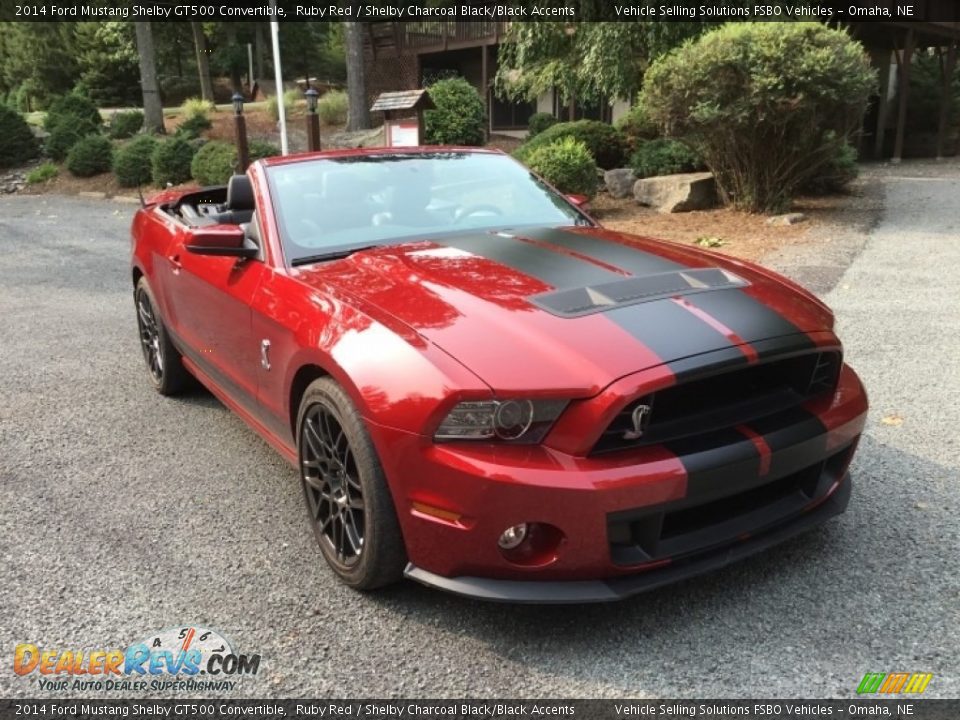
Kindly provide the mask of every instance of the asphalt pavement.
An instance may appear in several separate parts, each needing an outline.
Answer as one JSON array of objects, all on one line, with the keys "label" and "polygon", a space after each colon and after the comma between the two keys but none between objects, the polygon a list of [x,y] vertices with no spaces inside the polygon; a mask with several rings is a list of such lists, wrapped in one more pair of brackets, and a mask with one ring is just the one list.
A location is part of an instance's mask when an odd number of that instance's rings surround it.
[{"label": "asphalt pavement", "polygon": [[[13,645],[28,642],[48,647],[123,647],[155,630],[191,623],[218,629],[242,652],[262,654],[260,672],[229,697],[852,697],[864,672],[934,672],[927,696],[960,697],[960,201],[960,164],[916,174],[907,163],[880,178],[884,214],[831,282],[827,300],[835,309],[848,360],[864,378],[873,406],[854,466],[854,495],[847,514],[815,532],[735,566],[616,604],[573,607],[517,607],[483,604],[406,583],[375,595],[360,595],[340,585],[323,565],[306,523],[296,472],[220,403],[202,391],[180,399],[161,398],[149,385],[137,341],[128,266],[130,205],[88,199],[16,196],[0,200],[0,697],[60,696],[12,673]],[[793,256],[787,270],[816,266],[818,259]]]}]

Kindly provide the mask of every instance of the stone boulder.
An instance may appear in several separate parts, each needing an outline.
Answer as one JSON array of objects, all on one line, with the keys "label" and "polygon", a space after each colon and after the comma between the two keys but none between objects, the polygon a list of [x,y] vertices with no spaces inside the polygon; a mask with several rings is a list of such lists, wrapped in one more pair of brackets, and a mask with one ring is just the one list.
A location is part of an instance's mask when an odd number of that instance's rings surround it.
[{"label": "stone boulder", "polygon": [[663,213],[673,213],[709,209],[717,205],[717,194],[713,174],[708,172],[680,174],[639,179],[633,184],[633,194],[639,204],[649,206]]},{"label": "stone boulder", "polygon": [[605,171],[603,175],[604,182],[608,192],[613,198],[620,199],[629,197],[632,192],[634,184],[637,179],[634,171],[630,168],[618,168]]}]

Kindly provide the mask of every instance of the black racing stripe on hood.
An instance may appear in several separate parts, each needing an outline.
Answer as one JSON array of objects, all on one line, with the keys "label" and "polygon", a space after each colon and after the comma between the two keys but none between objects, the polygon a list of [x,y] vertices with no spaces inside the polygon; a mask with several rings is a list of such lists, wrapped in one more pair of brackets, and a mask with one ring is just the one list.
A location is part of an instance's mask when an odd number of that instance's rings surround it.
[{"label": "black racing stripe on hood", "polygon": [[748,342],[789,335],[799,335],[804,346],[808,348],[814,347],[814,343],[803,335],[799,328],[779,313],[741,290],[729,289],[723,289],[714,291],[688,295],[685,301],[705,312]]},{"label": "black racing stripe on hood", "polygon": [[[707,352],[732,348],[730,340],[724,335],[671,300],[659,300],[653,302],[614,308],[602,314],[608,318],[667,363]],[[730,364],[746,364],[746,359],[741,352],[735,350],[740,360]]]},{"label": "black racing stripe on hood", "polygon": [[477,235],[454,236],[435,240],[437,244],[464,251],[504,265],[524,274],[535,278],[559,290],[582,287],[622,279],[621,275],[586,261],[526,242],[506,234],[484,233]]},{"label": "black racing stripe on hood", "polygon": [[639,248],[584,234],[569,232],[561,229],[545,228],[538,228],[531,231],[520,231],[520,235],[542,242],[556,245],[565,249],[619,268],[637,276],[641,276],[688,269],[686,265],[680,264]]}]

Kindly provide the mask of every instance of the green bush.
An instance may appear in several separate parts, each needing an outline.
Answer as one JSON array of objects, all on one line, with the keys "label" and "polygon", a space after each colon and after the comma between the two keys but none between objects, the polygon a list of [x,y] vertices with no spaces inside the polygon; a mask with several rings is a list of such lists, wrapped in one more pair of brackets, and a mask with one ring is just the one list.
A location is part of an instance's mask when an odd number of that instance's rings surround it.
[{"label": "green bush", "polygon": [[530,168],[563,193],[584,195],[592,198],[597,191],[598,181],[597,166],[585,143],[572,137],[567,136],[551,144],[540,147],[530,154],[527,163]]},{"label": "green bush", "polygon": [[44,162],[29,172],[26,177],[27,184],[37,184],[44,183],[52,179],[58,175],[59,171],[58,167],[54,164],[50,162]]},{"label": "green bush", "polygon": [[195,139],[199,137],[204,130],[208,130],[212,127],[212,123],[204,114],[195,114],[184,119],[177,128],[175,134],[186,139]]},{"label": "green bush", "polygon": [[846,188],[859,174],[859,168],[857,162],[858,156],[856,148],[848,142],[839,146],[836,154],[825,164],[821,168],[818,173],[800,186],[800,193],[814,195],[828,195],[843,192]]},{"label": "green bush", "polygon": [[102,127],[102,119],[96,105],[87,97],[75,92],[54,99],[48,107],[44,123],[44,128],[51,133],[58,127],[62,125],[79,125],[97,133]]},{"label": "green bush", "polygon": [[486,121],[484,111],[484,103],[476,89],[465,78],[456,77],[440,80],[429,86],[428,92],[436,108],[424,112],[425,136],[425,144],[436,145],[453,145],[478,146],[483,144]]},{"label": "green bush", "polygon": [[[940,117],[943,78],[940,57],[921,52],[914,55],[912,63],[910,84],[906,118],[906,131],[908,135],[914,133],[932,133],[937,131]],[[948,127],[955,128],[960,118],[960,66],[957,66],[951,80],[951,101],[948,107]],[[899,93],[890,100],[889,107],[896,108],[899,102]]]},{"label": "green bush", "polygon": [[202,115],[205,118],[210,114],[216,111],[216,107],[211,101],[193,97],[184,101],[180,107],[180,113],[187,119]]},{"label": "green bush", "polygon": [[140,135],[119,148],[114,154],[113,171],[120,185],[124,187],[135,187],[149,183],[152,178],[152,155],[158,144],[157,139],[150,135]]},{"label": "green bush", "polygon": [[9,167],[17,165],[37,155],[37,143],[32,132],[23,117],[17,111],[5,106],[0,106],[0,167]]},{"label": "green bush", "polygon": [[70,173],[79,177],[88,177],[109,171],[112,164],[113,147],[109,139],[102,135],[97,134],[84,137],[71,148],[66,159],[66,166]]},{"label": "green bush", "polygon": [[656,140],[642,141],[631,156],[630,165],[638,178],[693,172],[704,168],[703,161],[697,153],[682,142],[671,139],[661,138]]},{"label": "green bush", "polygon": [[644,140],[653,140],[659,137],[659,132],[657,127],[650,117],[643,103],[636,103],[629,110],[627,114],[622,117],[615,123],[615,127],[624,135],[630,148],[637,149]]},{"label": "green bush", "polygon": [[550,127],[560,122],[552,113],[537,112],[530,117],[528,123],[528,139],[533,137],[541,133]]},{"label": "green bush", "polygon": [[152,154],[151,160],[152,182],[159,187],[165,187],[169,184],[176,185],[186,182],[191,178],[191,164],[195,151],[193,146],[183,137],[174,136],[174,137],[158,143]]},{"label": "green bush", "polygon": [[63,123],[59,124],[51,131],[44,144],[44,149],[47,156],[59,162],[64,160],[75,144],[85,137],[97,133],[97,129],[87,122],[78,120],[76,124]]},{"label": "green bush", "polygon": [[317,110],[321,122],[327,125],[340,125],[345,123],[347,119],[348,107],[348,96],[346,92],[339,90],[332,90],[327,92],[318,99]]},{"label": "green bush", "polygon": [[200,185],[205,186],[226,184],[230,177],[235,172],[237,161],[237,152],[234,146],[224,142],[216,141],[210,141],[203,145],[193,157],[190,167],[191,175]]},{"label": "green bush", "polygon": [[567,137],[571,137],[584,143],[600,168],[607,169],[617,168],[623,165],[626,153],[626,140],[620,132],[610,125],[602,122],[586,120],[571,122],[563,122],[555,124],[529,140],[514,152],[514,156],[520,161],[528,164],[529,158],[534,151]]},{"label": "green bush", "polygon": [[114,113],[111,119],[109,131],[112,138],[119,139],[130,138],[142,128],[144,120],[144,115],[142,111],[136,110],[131,111],[122,111]]},{"label": "green bush", "polygon": [[788,207],[794,192],[834,159],[849,136],[860,127],[869,96],[874,91],[875,74],[862,47],[843,31],[815,22],[774,23],[735,23],[723,25],[655,60],[645,75],[643,102],[651,117],[667,135],[679,138],[698,151],[714,174],[722,198],[749,211],[778,212]]},{"label": "green bush", "polygon": [[[274,95],[267,98],[267,109],[268,113],[274,121],[279,121],[279,109],[277,96]],[[283,94],[284,111],[287,116],[291,115],[294,105],[294,96],[288,91]]]},{"label": "green bush", "polygon": [[264,158],[278,156],[281,154],[281,149],[277,146],[269,142],[255,139],[249,141],[249,153],[251,162]]}]

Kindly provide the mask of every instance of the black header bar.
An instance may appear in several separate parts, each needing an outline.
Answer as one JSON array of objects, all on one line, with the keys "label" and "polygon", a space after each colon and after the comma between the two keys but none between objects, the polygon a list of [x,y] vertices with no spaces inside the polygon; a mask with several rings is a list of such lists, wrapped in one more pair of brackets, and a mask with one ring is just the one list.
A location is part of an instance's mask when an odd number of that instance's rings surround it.
[{"label": "black header bar", "polygon": [[460,22],[513,21],[523,22],[552,21],[580,22],[585,21],[787,21],[806,17],[837,22],[897,22],[960,23],[960,3],[956,0],[567,0],[329,0],[278,0],[274,10],[266,0],[34,0],[4,0],[0,5],[0,20],[45,22],[62,21],[136,20],[159,21],[255,21],[259,20],[340,22],[402,21],[407,22],[454,21]]}]

